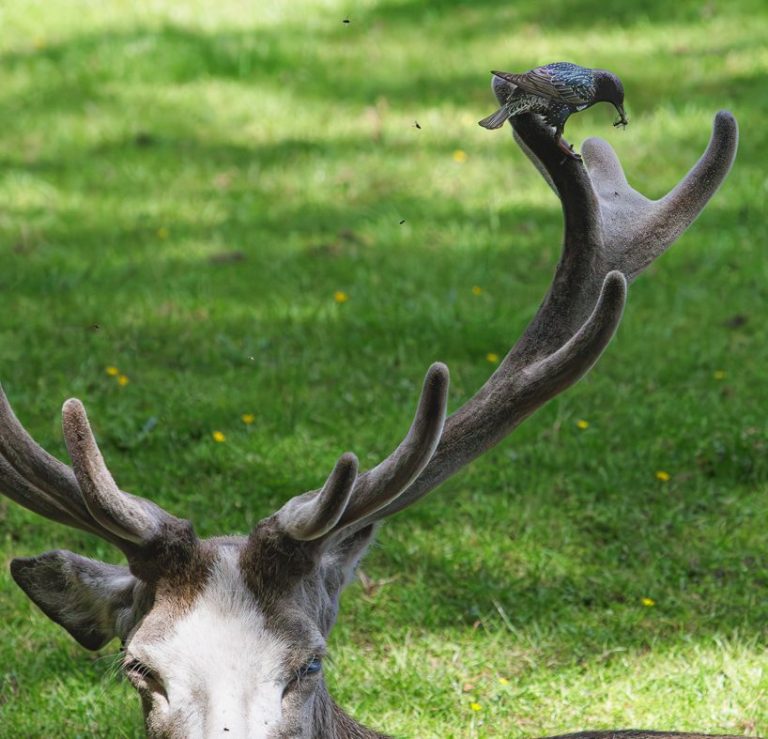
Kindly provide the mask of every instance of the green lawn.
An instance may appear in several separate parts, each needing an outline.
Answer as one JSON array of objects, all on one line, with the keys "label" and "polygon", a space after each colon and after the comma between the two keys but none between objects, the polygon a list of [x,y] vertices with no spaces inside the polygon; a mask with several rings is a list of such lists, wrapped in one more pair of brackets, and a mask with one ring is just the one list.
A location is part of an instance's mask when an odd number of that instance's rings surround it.
[{"label": "green lawn", "polygon": [[[632,287],[623,325],[602,360],[580,384],[545,407],[494,451],[385,526],[363,569],[385,585],[370,599],[357,584],[345,594],[328,672],[332,693],[356,718],[402,738],[525,737],[590,728],[628,727],[768,734],[768,436],[766,220],[768,133],[768,9],[763,2],[560,1],[281,0],[196,2],[165,0],[5,0],[0,15],[0,378],[23,423],[48,450],[66,459],[59,427],[60,402],[73,395],[84,399],[117,482],[194,521],[200,535],[245,531],[292,495],[320,484],[341,452],[353,449],[368,467],[387,453],[407,429],[425,368],[440,359],[452,369],[451,409],[465,401],[493,370],[487,354],[504,354],[535,311],[558,260],[562,221],[557,201],[506,132],[486,132],[475,123],[494,109],[488,70],[522,70],[559,58],[614,69],[625,81],[630,127],[613,130],[614,109],[601,104],[568,123],[570,141],[601,134],[615,146],[635,187],[655,198],[667,191],[701,154],[716,110],[729,107],[740,122],[742,140],[734,170],[707,210],[677,245]],[[89,655],[31,605],[7,574],[10,558],[59,547],[118,562],[108,545],[35,517],[3,499],[0,503],[0,735],[10,737],[141,737],[139,701],[116,675],[116,646]],[[129,381],[123,386],[105,370],[114,365]]]}]

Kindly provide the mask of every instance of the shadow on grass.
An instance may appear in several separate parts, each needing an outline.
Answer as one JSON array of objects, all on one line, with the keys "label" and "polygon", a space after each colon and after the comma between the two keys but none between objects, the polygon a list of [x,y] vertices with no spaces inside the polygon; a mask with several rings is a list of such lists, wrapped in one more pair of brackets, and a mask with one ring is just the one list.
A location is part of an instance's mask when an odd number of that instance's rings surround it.
[{"label": "shadow on grass", "polygon": [[[23,100],[25,115],[83,111],[94,103],[122,105],[124,112],[140,121],[144,112],[137,107],[126,109],[119,88],[105,89],[110,83],[182,86],[200,81],[220,80],[242,84],[244,94],[264,89],[289,95],[285,116],[300,115],[303,100],[321,101],[331,105],[371,105],[384,98],[393,106],[415,110],[447,104],[481,111],[494,101],[488,89],[491,60],[482,68],[458,72],[450,50],[459,37],[462,44],[504,34],[525,36],[525,24],[541,23],[542,30],[567,32],[606,24],[654,24],[654,30],[701,18],[699,3],[676,4],[670,17],[671,6],[658,0],[641,6],[616,1],[614,10],[607,13],[598,0],[590,0],[579,7],[551,1],[544,12],[536,5],[489,11],[499,4],[486,1],[477,7],[458,2],[445,2],[446,8],[455,8],[457,14],[446,19],[433,4],[418,2],[384,4],[370,14],[364,31],[374,33],[381,24],[395,38],[402,29],[415,33],[423,26],[430,27],[437,52],[414,57],[420,62],[403,74],[403,69],[369,63],[366,47],[359,36],[350,38],[345,28],[317,29],[308,45],[303,27],[290,25],[241,31],[222,31],[212,36],[176,25],[82,36],[38,50],[1,53],[0,63],[7,71],[28,70],[44,73],[53,79],[42,87],[36,74],[33,85],[6,97],[0,122],[12,127],[17,116],[13,109]],[[655,79],[651,88],[630,47],[624,67],[618,58],[615,70],[621,74],[634,111],[649,109],[663,99],[684,100],[689,104],[707,100],[713,94],[729,96],[719,104],[729,106],[738,101],[754,101],[762,95],[762,74],[743,76],[728,74],[728,78],[706,79],[669,75]],[[761,50],[763,39],[757,35],[749,42],[715,45],[705,51],[680,49],[680,57],[725,56],[731,51]],[[519,54],[506,65],[535,66],[536,60]],[[746,11],[741,5],[736,15],[740,18]],[[200,99],[201,112],[209,103]],[[183,127],[183,115],[176,122]]]},{"label": "shadow on grass", "polygon": [[[521,25],[533,25],[545,30],[553,30],[577,32],[606,26],[610,28],[653,25],[657,27],[672,23],[694,23],[711,17],[715,9],[691,2],[679,2],[673,6],[663,0],[652,0],[644,4],[627,3],[622,0],[580,0],[564,3],[560,0],[546,0],[534,3],[518,3],[502,6],[494,0],[436,0],[426,3],[421,0],[385,0],[377,5],[372,14],[375,18],[403,25],[412,25],[420,28],[436,26],[448,14],[457,14],[461,19],[461,30],[469,34],[478,34],[494,31],[515,34]],[[735,9],[730,9],[737,18],[750,10],[759,11],[763,9],[758,0],[753,0]]]},{"label": "shadow on grass", "polygon": [[[345,426],[330,457],[354,443],[355,429],[377,424],[381,402],[407,408],[402,423],[406,425],[423,369],[434,359],[444,359],[463,376],[464,392],[452,391],[452,407],[476,388],[485,376],[476,363],[488,346],[507,348],[518,333],[506,323],[525,323],[518,311],[532,314],[541,294],[524,286],[531,272],[542,285],[547,279],[535,265],[535,244],[526,251],[497,250],[487,261],[487,273],[507,275],[497,283],[515,296],[515,307],[495,305],[492,315],[438,299],[440,312],[431,301],[382,305],[382,310],[370,310],[380,298],[364,296],[366,320],[323,308],[324,300],[307,293],[288,300],[291,314],[259,316],[263,294],[252,286],[263,278],[260,260],[217,268],[202,260],[147,260],[134,279],[160,290],[163,283],[194,272],[193,292],[204,284],[208,300],[221,308],[217,318],[197,318],[184,310],[151,319],[102,318],[104,333],[68,333],[65,356],[34,356],[16,376],[67,375],[70,354],[98,357],[103,347],[119,341],[132,356],[151,356],[153,367],[183,376],[184,388],[166,382],[142,388],[140,404],[129,396],[114,408],[114,399],[90,379],[85,387],[93,396],[88,404],[103,433],[103,447],[119,479],[135,480],[128,487],[164,503],[164,497],[133,483],[144,479],[156,485],[155,471],[136,474],[128,455],[150,468],[152,458],[174,458],[195,468],[189,489],[182,484],[167,500],[184,501],[194,520],[208,512],[210,498],[234,480],[248,480],[253,491],[267,491],[256,505],[265,512],[292,494],[316,487],[319,481],[311,469],[292,478],[284,463],[233,455],[213,460],[189,456],[221,410],[221,391],[208,393],[225,378],[242,384],[252,357],[272,369],[261,373],[259,392],[283,397],[287,419],[268,419],[276,445],[300,432],[328,436],[329,428],[313,418],[337,411]],[[620,584],[643,578],[656,560],[673,569],[658,579],[691,584],[691,609],[701,606],[696,580],[706,582],[706,619],[696,622],[697,634],[719,633],[732,627],[760,636],[767,613],[750,598],[766,589],[766,551],[751,545],[728,553],[731,565],[723,569],[711,555],[723,544],[716,535],[691,537],[704,521],[719,518],[722,499],[713,487],[703,491],[693,485],[680,502],[687,515],[658,522],[645,520],[645,508],[664,510],[666,501],[643,499],[642,506],[632,488],[617,492],[606,507],[635,512],[624,520],[581,512],[594,501],[575,492],[568,504],[573,507],[566,541],[583,540],[586,560],[596,569],[615,565],[625,579],[551,575],[541,571],[513,578],[508,573],[421,552],[419,562],[427,598],[444,606],[435,628],[455,624],[454,612],[470,622],[501,603],[521,628],[542,623],[554,625],[588,612],[626,603]],[[131,289],[123,268],[100,265],[97,280],[86,271],[66,291],[46,281],[47,263],[28,268],[27,279],[13,291],[34,301],[46,293],[80,316],[79,292],[85,286],[96,305],[110,305],[110,297]],[[464,281],[478,255],[445,252],[437,264],[430,249],[413,248],[407,259],[408,272],[427,277],[432,284],[454,285],[457,274]],[[120,415],[126,411],[135,420],[134,434],[146,419],[136,414],[138,406],[162,420],[156,431],[138,448],[127,449],[120,436]],[[313,268],[312,283],[329,284],[351,265],[345,256],[319,259]],[[373,335],[377,345],[369,360],[377,365],[375,391],[366,390],[367,376],[347,373]],[[717,472],[724,484],[759,485],[767,480],[765,466],[756,461],[740,480],[725,466]],[[399,250],[383,259],[366,258],[368,266],[395,284],[405,256]],[[744,222],[743,207],[717,208],[718,228],[729,232]],[[280,267],[293,283],[307,261],[305,252],[281,255]],[[291,205],[282,222],[303,217],[311,227],[326,228],[309,209]],[[456,484],[432,513],[408,512],[414,519],[449,514]],[[391,572],[409,571],[408,561],[379,552],[378,559]],[[98,243],[106,234],[70,231],[71,246]],[[528,466],[547,474],[546,451],[534,444]],[[484,215],[470,212],[454,214],[456,221],[481,229]],[[364,453],[386,454],[398,439],[377,439]],[[350,408],[344,398],[346,392],[359,399],[370,396],[371,404]],[[40,386],[16,379],[24,389],[20,396],[40,395]],[[96,377],[102,371],[97,360],[75,374]],[[54,317],[43,331],[53,337],[63,334]],[[196,228],[179,225],[180,239],[195,239]],[[440,205],[427,201],[419,206],[425,212],[440,213]],[[670,635],[686,622],[672,613]],[[51,425],[36,422],[46,430],[39,440],[48,447]],[[619,642],[628,635],[626,624],[620,624],[614,638]],[[248,493],[241,482],[235,497],[248,504]],[[686,557],[678,551],[680,542],[692,542]],[[255,313],[238,314],[237,307],[251,304]],[[480,491],[478,498],[492,500],[497,491]],[[165,409],[176,410],[177,418],[167,419]],[[531,296],[524,306],[519,303],[523,292]],[[758,447],[741,453],[761,455]],[[226,508],[227,520],[237,511]]]},{"label": "shadow on grass", "polygon": [[[759,490],[765,483],[765,465],[756,459],[754,469],[762,471],[738,485],[739,501],[734,501],[734,482],[725,471],[718,477],[724,484],[719,491],[716,482],[689,486],[663,521],[647,509],[664,503],[649,501],[648,491],[627,488],[596,502],[590,491],[574,492],[565,505],[573,513],[558,524],[558,541],[547,541],[547,517],[556,520],[562,515],[563,497],[540,492],[535,503],[527,491],[491,490],[476,494],[478,506],[495,511],[495,523],[474,522],[471,529],[485,533],[475,547],[489,547],[488,539],[495,538],[495,553],[488,561],[469,544],[454,543],[450,553],[419,551],[417,561],[410,561],[399,551],[405,540],[418,536],[420,513],[409,510],[410,522],[392,522],[393,530],[372,558],[374,574],[410,573],[389,588],[405,588],[408,607],[403,621],[429,630],[450,628],[461,622],[469,629],[478,621],[494,630],[511,624],[511,640],[542,631],[553,635],[567,623],[567,631],[583,632],[580,645],[588,652],[601,644],[649,646],[651,642],[675,641],[683,632],[697,639],[735,632],[765,641],[764,623],[768,617],[768,551],[764,542],[750,540],[738,513],[726,523],[723,511],[741,507],[762,516],[768,508]],[[456,492],[438,491],[432,495],[447,495],[447,501],[424,503],[436,506],[430,517],[443,517]],[[640,600],[651,593],[659,602],[656,611],[644,611]],[[456,520],[440,523],[446,537],[455,537]],[[563,573],[563,558],[570,558],[568,573]],[[731,531],[727,538],[719,529],[724,523]],[[505,503],[497,498],[515,496]],[[430,527],[422,529],[428,539]]]}]

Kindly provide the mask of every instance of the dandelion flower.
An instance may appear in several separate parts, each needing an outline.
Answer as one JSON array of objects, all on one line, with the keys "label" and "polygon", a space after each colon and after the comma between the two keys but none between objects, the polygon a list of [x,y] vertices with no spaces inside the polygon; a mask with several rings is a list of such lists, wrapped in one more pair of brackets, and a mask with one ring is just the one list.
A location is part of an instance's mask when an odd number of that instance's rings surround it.
[{"label": "dandelion flower", "polygon": [[479,286],[476,285],[471,288],[472,295],[476,296],[480,296],[483,292],[483,288]]},{"label": "dandelion flower", "polygon": [[463,163],[467,161],[468,156],[466,152],[460,149],[458,149],[453,152],[453,160],[458,163]]},{"label": "dandelion flower", "polygon": [[348,294],[343,291],[335,291],[334,294],[334,299],[336,303],[342,304],[348,301],[349,297]]},{"label": "dandelion flower", "polygon": [[499,679],[499,683],[504,686],[509,685],[509,681],[510,682],[507,678],[503,677],[500,677]]},{"label": "dandelion flower", "polygon": [[212,432],[212,437],[215,442],[220,443],[224,442],[226,439],[225,434],[220,431],[217,430]]},{"label": "dandelion flower", "polygon": [[656,479],[662,482],[666,482],[670,480],[670,474],[666,471],[660,470],[655,473]]},{"label": "dandelion flower", "polygon": [[589,426],[590,425],[588,421],[583,419],[580,419],[576,421],[576,425],[578,429],[582,430],[586,430]]},{"label": "dandelion flower", "polygon": [[255,415],[250,413],[246,413],[241,415],[241,419],[244,424],[249,425],[253,424],[255,420]]},{"label": "dandelion flower", "polygon": [[482,710],[482,705],[476,702],[471,702],[470,704],[470,708],[471,710],[476,712]]},{"label": "dandelion flower", "polygon": [[105,369],[106,374],[109,376],[114,377],[119,375],[119,369],[115,366],[107,366]]},{"label": "dandelion flower", "polygon": [[643,597],[641,600],[642,605],[646,607],[652,607],[656,605],[656,601],[651,598],[647,597]]},{"label": "dandelion flower", "polygon": [[498,363],[499,359],[499,355],[496,353],[490,352],[486,354],[486,360],[490,363],[494,364]]},{"label": "dandelion flower", "polygon": [[719,381],[724,380],[726,376],[726,372],[723,370],[716,370],[713,374],[714,379]]},{"label": "dandelion flower", "polygon": [[117,383],[122,387],[126,386],[130,381],[128,377],[123,374],[121,374],[117,376]]}]

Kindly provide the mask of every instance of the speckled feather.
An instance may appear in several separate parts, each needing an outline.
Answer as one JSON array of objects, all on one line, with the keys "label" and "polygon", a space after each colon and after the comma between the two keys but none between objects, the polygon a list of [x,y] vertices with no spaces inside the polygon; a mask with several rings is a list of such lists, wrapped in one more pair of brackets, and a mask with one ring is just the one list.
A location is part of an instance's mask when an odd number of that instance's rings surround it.
[{"label": "speckled feather", "polygon": [[561,102],[576,107],[594,102],[594,98],[596,91],[595,71],[569,62],[557,62],[536,68],[522,74],[506,73],[503,77],[508,81],[518,86],[522,91],[548,99],[554,102]]},{"label": "speckled feather", "polygon": [[[514,96],[496,112],[484,120],[487,124],[485,128],[498,128],[509,118],[522,113],[535,113],[541,115],[549,126],[556,127],[563,125],[574,109],[566,104],[555,104],[537,95],[521,94]],[[482,120],[480,125],[484,125]]]},{"label": "speckled feather", "polygon": [[502,80],[508,85],[510,92],[506,100],[499,109],[489,116],[479,121],[479,125],[489,129],[499,129],[508,119],[526,113],[534,113],[542,116],[547,124],[554,128],[554,141],[567,157],[579,159],[577,155],[562,137],[563,130],[570,115],[583,110],[598,102],[603,101],[613,103],[619,114],[619,120],[615,125],[626,125],[626,118],[623,107],[624,94],[623,85],[617,76],[607,70],[586,68],[569,62],[556,62],[521,73],[492,72],[495,78]]},{"label": "speckled feather", "polygon": [[582,110],[594,103],[597,88],[595,71],[569,62],[556,62],[536,68],[522,74],[495,72],[493,74],[516,86],[506,104],[493,114],[479,122],[481,126],[492,129],[500,127],[510,117],[528,112],[542,115],[548,124],[561,130],[571,113]]}]

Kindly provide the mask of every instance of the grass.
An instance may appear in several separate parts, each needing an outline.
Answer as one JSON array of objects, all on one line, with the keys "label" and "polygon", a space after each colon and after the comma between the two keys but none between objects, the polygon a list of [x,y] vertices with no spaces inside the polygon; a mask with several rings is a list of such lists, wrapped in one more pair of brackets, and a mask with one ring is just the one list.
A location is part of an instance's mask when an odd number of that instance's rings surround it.
[{"label": "grass", "polygon": [[[369,467],[389,451],[407,428],[424,370],[438,358],[452,370],[451,408],[458,407],[493,370],[485,355],[505,353],[543,296],[559,253],[559,205],[506,133],[489,134],[475,123],[494,109],[488,86],[489,68],[523,69],[560,58],[611,68],[624,78],[631,126],[615,132],[609,106],[597,106],[568,122],[571,141],[599,133],[615,145],[635,186],[653,197],[663,194],[701,154],[716,110],[729,107],[741,122],[742,142],[734,171],[715,199],[678,245],[632,287],[626,317],[612,345],[587,379],[537,413],[506,442],[385,527],[363,566],[371,578],[390,581],[371,598],[351,586],[332,637],[331,692],[356,718],[395,735],[417,737],[522,737],[612,726],[768,734],[768,494],[765,302],[767,47],[764,3],[496,2],[299,0],[289,3],[15,0],[0,7],[0,378],[21,419],[44,446],[65,459],[58,418],[61,401],[74,394],[86,402],[111,469],[121,484],[194,521],[201,536],[245,530],[293,494],[319,485],[340,452],[352,448]],[[59,547],[117,562],[106,545],[34,517],[5,500],[0,503],[0,736],[141,736],[139,702],[115,675],[114,645],[96,656],[85,653],[29,603],[7,575],[10,558]],[[122,387],[104,370],[116,365],[130,380]]]}]

